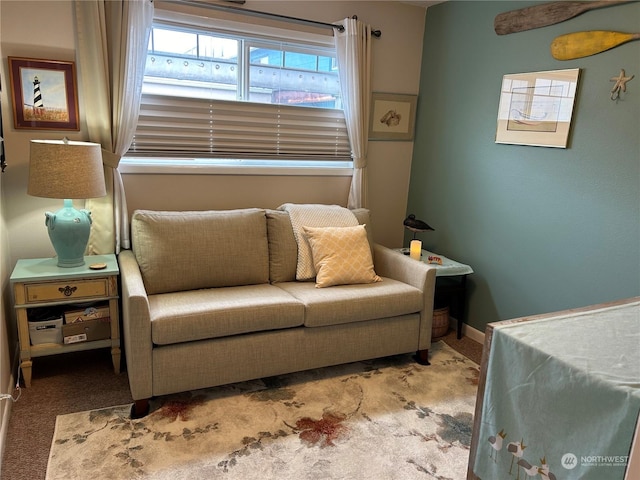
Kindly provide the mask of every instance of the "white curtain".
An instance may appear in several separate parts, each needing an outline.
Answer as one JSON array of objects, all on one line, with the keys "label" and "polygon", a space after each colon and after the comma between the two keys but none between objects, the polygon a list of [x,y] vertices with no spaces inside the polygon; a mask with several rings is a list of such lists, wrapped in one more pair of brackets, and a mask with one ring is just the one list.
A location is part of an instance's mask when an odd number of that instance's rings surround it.
[{"label": "white curtain", "polygon": [[371,27],[356,19],[346,18],[342,23],[345,31],[335,31],[335,41],[344,111],[351,145],[354,165],[354,172],[349,193],[348,208],[368,208],[367,167],[368,128],[370,109],[371,85]]},{"label": "white curtain", "polygon": [[78,43],[77,57],[83,95],[83,108],[88,128],[89,140],[102,146],[108,196],[96,199],[87,199],[85,207],[92,212],[93,223],[87,253],[92,254],[117,253],[123,248],[129,248],[128,215],[121,178],[117,168],[121,157],[129,148],[136,128],[148,41],[153,18],[153,0],[75,0]]}]

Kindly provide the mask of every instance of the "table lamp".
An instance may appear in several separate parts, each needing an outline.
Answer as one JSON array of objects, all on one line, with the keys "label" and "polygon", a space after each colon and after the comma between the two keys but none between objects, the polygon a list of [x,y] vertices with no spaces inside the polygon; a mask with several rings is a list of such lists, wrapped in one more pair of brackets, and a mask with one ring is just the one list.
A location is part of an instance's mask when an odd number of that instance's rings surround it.
[{"label": "table lamp", "polygon": [[84,265],[84,254],[88,242],[92,220],[89,211],[84,209],[78,210],[73,207],[72,199],[81,199],[101,197],[106,195],[101,148],[99,144],[86,142],[70,141],[66,139],[60,140],[30,140],[30,155],[28,189],[27,194],[39,197],[63,199],[63,208],[56,213],[46,212],[46,224],[49,236],[58,258],[58,267],[75,267]]}]

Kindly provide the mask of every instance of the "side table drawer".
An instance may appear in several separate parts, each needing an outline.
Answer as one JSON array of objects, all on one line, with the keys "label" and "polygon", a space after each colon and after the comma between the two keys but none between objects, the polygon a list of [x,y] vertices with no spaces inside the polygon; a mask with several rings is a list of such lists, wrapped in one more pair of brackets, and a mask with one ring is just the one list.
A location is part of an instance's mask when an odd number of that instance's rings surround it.
[{"label": "side table drawer", "polygon": [[99,297],[106,297],[109,293],[109,284],[107,278],[65,282],[53,282],[25,284],[25,303],[33,303],[73,299],[77,299]]}]

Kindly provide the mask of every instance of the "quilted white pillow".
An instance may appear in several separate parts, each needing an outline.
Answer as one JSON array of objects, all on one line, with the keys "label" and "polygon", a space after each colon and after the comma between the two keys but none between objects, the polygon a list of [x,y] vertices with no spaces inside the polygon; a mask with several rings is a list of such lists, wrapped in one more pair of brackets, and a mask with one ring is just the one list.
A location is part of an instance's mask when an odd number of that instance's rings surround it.
[{"label": "quilted white pillow", "polygon": [[313,262],[317,273],[316,278],[316,287],[321,288],[335,285],[356,284],[364,284],[378,282],[382,280],[374,271],[371,251],[364,224],[352,227],[303,227],[304,233],[311,247]]},{"label": "quilted white pillow", "polygon": [[288,211],[298,248],[297,256],[296,280],[309,280],[314,278],[317,272],[314,268],[311,250],[306,236],[304,235],[303,226],[313,227],[317,228],[322,227],[339,227],[356,226],[359,222],[355,215],[349,210],[343,207],[336,205],[308,204],[289,204],[282,204],[278,209]]}]

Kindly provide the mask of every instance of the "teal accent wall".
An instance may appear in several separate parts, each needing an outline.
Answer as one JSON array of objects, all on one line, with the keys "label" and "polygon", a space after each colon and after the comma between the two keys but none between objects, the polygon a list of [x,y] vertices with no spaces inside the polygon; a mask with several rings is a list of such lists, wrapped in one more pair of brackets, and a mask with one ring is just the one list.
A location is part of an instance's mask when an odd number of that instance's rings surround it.
[{"label": "teal accent wall", "polygon": [[[476,273],[469,277],[469,306],[466,322],[482,332],[488,322],[582,306],[640,295],[640,41],[635,41],[597,55],[570,61],[557,61],[550,55],[550,44],[557,35],[584,30],[640,31],[640,2],[592,11],[557,25],[499,37],[493,30],[494,17],[499,13],[541,3],[513,1],[449,1],[429,8],[427,12],[415,141],[407,213],[413,213],[436,229],[419,235],[427,248],[472,266]],[[503,74],[579,68],[581,72],[568,149],[495,144],[497,110]],[[618,102],[610,100],[611,79],[623,69],[635,76]]]}]

